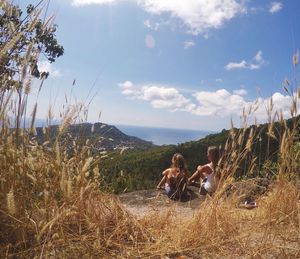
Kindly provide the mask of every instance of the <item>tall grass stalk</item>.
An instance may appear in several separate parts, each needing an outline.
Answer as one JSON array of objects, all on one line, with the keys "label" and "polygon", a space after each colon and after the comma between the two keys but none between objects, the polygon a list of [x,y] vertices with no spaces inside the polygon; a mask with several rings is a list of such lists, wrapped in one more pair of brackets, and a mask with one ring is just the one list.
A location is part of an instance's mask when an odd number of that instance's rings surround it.
[{"label": "tall grass stalk", "polygon": [[[0,92],[0,241],[0,258],[24,258],[32,257],[47,258],[76,258],[80,257],[101,258],[175,258],[246,257],[250,258],[273,257],[300,257],[300,232],[299,179],[299,151],[295,150],[299,127],[298,107],[299,99],[299,89],[287,90],[291,97],[291,115],[293,119],[292,128],[282,119],[283,131],[274,133],[274,124],[275,118],[282,118],[279,112],[269,117],[268,133],[270,137],[277,139],[280,145],[278,152],[280,156],[277,177],[267,196],[257,198],[258,208],[250,211],[237,208],[240,198],[238,193],[228,196],[228,188],[234,182],[239,170],[243,169],[245,174],[251,175],[256,165],[256,158],[252,152],[253,145],[258,141],[256,127],[247,128],[247,118],[255,106],[244,112],[244,127],[240,129],[232,127],[218,166],[218,173],[221,179],[218,190],[213,197],[208,197],[202,204],[194,216],[185,218],[178,216],[175,209],[138,218],[128,212],[114,195],[101,192],[99,178],[100,157],[91,155],[89,142],[75,141],[70,152],[70,148],[64,140],[64,134],[70,124],[87,116],[87,111],[83,105],[77,104],[67,107],[64,113],[58,135],[54,141],[50,137],[49,129],[53,114],[50,106],[47,120],[48,124],[44,131],[44,142],[39,144],[34,135],[34,122],[38,106],[33,109],[30,129],[21,128],[21,122],[24,118],[27,105],[27,97],[30,92],[31,81],[26,62],[22,71],[23,87]],[[14,35],[4,48],[11,48],[20,35]],[[12,114],[16,121],[16,130],[11,127]],[[5,80],[1,80],[1,89],[6,89]],[[5,55],[3,48],[0,54],[0,61]],[[294,67],[298,65],[298,58],[294,58]],[[27,55],[33,55],[29,45]]]}]

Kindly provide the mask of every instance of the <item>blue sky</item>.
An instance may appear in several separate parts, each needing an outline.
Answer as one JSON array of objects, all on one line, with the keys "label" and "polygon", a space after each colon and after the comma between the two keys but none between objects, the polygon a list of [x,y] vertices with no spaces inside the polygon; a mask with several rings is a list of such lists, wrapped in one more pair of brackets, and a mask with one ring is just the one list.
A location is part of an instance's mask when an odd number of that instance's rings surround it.
[{"label": "blue sky", "polygon": [[[254,114],[260,122],[266,118],[265,106],[271,96],[276,109],[281,110],[286,117],[289,113],[290,98],[283,90],[284,79],[295,80],[295,73],[292,62],[293,55],[299,49],[300,39],[300,24],[299,19],[300,1],[290,0],[282,1],[218,0],[50,0],[47,15],[56,14],[55,22],[58,26],[57,37],[65,49],[65,54],[51,65],[41,60],[41,68],[51,72],[39,96],[38,117],[44,118],[50,103],[57,117],[67,96],[68,103],[81,102],[87,104],[91,98],[88,120],[108,123],[173,128],[182,128],[204,130],[218,130],[229,127],[231,117],[238,127],[243,107],[249,108],[258,99],[260,106]],[[30,2],[35,4],[40,1],[13,1],[23,6]],[[36,96],[32,96],[32,104],[36,100]],[[74,79],[77,83],[72,87]]]}]

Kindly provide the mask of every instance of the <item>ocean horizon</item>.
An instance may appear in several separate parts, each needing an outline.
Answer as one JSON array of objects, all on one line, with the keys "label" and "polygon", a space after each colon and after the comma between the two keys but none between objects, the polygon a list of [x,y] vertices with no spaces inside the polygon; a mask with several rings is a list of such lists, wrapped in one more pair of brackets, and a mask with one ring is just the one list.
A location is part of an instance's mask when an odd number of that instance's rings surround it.
[{"label": "ocean horizon", "polygon": [[144,140],[149,141],[156,145],[161,145],[178,144],[190,141],[195,141],[200,139],[215,132],[211,131],[196,130],[186,129],[162,128],[156,127],[138,126],[126,125],[122,125],[116,124],[115,126],[124,133],[131,136],[137,137]]}]

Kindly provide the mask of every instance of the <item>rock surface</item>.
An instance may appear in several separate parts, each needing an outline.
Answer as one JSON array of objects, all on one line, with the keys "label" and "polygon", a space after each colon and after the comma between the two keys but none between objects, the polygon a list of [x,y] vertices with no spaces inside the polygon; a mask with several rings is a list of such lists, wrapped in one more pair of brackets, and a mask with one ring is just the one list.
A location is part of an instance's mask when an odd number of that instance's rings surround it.
[{"label": "rock surface", "polygon": [[[192,186],[188,186],[188,197],[183,201],[176,201],[169,199],[163,190],[158,190],[154,189],[137,191],[119,195],[119,199],[126,209],[138,218],[155,213],[164,212],[171,210],[179,216],[192,217],[206,197],[199,194],[199,188]],[[269,191],[270,185],[270,180],[263,178],[255,178],[251,179],[236,182],[230,185],[224,194],[225,196],[236,195],[240,198],[236,207],[248,208],[244,206],[245,201],[253,202],[260,196]]]},{"label": "rock surface", "polygon": [[119,198],[121,202],[129,212],[138,217],[138,218],[155,213],[167,211],[171,209],[176,213],[185,216],[192,217],[199,207],[201,203],[206,197],[199,195],[198,188],[190,186],[188,189],[188,197],[182,201],[175,201],[170,199],[164,192],[164,190],[158,190],[154,189],[148,190],[143,190],[129,193],[121,194]]}]

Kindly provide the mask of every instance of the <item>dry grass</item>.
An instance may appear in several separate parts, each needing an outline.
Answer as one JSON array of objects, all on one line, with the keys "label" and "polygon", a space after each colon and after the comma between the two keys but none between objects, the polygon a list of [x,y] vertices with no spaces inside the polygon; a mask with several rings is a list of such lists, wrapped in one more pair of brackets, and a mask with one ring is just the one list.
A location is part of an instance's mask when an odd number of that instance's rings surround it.
[{"label": "dry grass", "polygon": [[[21,145],[17,146],[15,132],[4,126],[1,130],[0,160],[1,170],[0,176],[1,202],[0,208],[1,240],[0,252],[2,257],[60,257],[69,258],[80,257],[129,258],[179,258],[184,256],[192,258],[229,257],[263,258],[268,257],[298,257],[300,253],[300,230],[299,191],[295,177],[291,177],[292,171],[288,170],[278,172],[278,176],[268,194],[257,199],[258,208],[251,210],[242,209],[237,206],[241,198],[240,194],[233,194],[229,197],[225,196],[227,186],[234,181],[234,175],[241,162],[251,150],[250,140],[243,141],[250,136],[246,133],[246,128],[235,131],[230,135],[223,158],[224,163],[220,165],[223,180],[219,187],[219,191],[212,197],[205,200],[193,217],[182,218],[171,209],[167,212],[154,214],[138,219],[126,211],[115,196],[101,193],[99,183],[99,157],[91,157],[88,146],[74,146],[74,152],[71,157],[58,138],[53,144],[46,142],[41,145],[31,138],[26,130],[22,129],[19,136]],[[283,156],[287,156],[286,152],[293,152],[286,146],[279,151]],[[288,168],[288,164],[281,160],[280,168]],[[281,143],[287,143],[289,138],[283,137]],[[64,128],[71,122],[68,115]],[[291,153],[291,157],[296,157]]]},{"label": "dry grass", "polygon": [[[60,137],[66,129],[84,110],[83,105],[68,107],[56,141],[38,144],[33,135],[36,106],[32,113],[31,129],[21,129],[20,125],[26,114],[27,97],[30,93],[30,76],[26,74],[27,69],[22,69],[22,77],[27,87],[15,95],[15,90],[0,90],[0,221],[0,258],[18,257],[51,258],[165,258],[196,258],[226,257],[261,258],[272,257],[291,258],[300,257],[300,216],[298,180],[295,176],[299,167],[299,151],[293,149],[295,145],[295,136],[300,123],[295,120],[292,128],[288,128],[283,120],[284,129],[278,137],[280,158],[278,175],[270,192],[257,200],[258,208],[249,211],[237,207],[240,197],[236,194],[225,196],[227,186],[234,181],[234,177],[242,162],[247,160],[246,174],[251,175],[255,165],[256,158],[251,155],[251,149],[258,137],[254,127],[248,132],[246,120],[251,111],[244,113],[244,128],[238,130],[233,128],[224,149],[224,153],[219,165],[222,180],[217,193],[211,198],[206,198],[193,218],[179,218],[173,210],[163,213],[158,213],[138,219],[126,211],[115,196],[100,192],[99,157],[92,157],[88,144],[74,143],[72,155],[68,153],[68,147],[61,144]],[[283,118],[278,112],[272,117],[272,103],[270,103],[269,116],[269,136],[274,138],[273,125],[275,120]],[[291,93],[291,116],[295,117],[298,113],[297,106],[300,96],[294,93],[295,88]],[[10,119],[12,115],[16,118],[16,130],[10,129]],[[4,46],[8,48],[18,40],[19,34]],[[35,54],[30,46],[26,55]],[[5,47],[0,54],[0,60],[5,54]],[[294,67],[298,65],[298,59],[294,58]],[[51,109],[48,120],[52,119]],[[47,126],[44,137],[47,138]],[[3,84],[0,89],[7,89]]]}]

